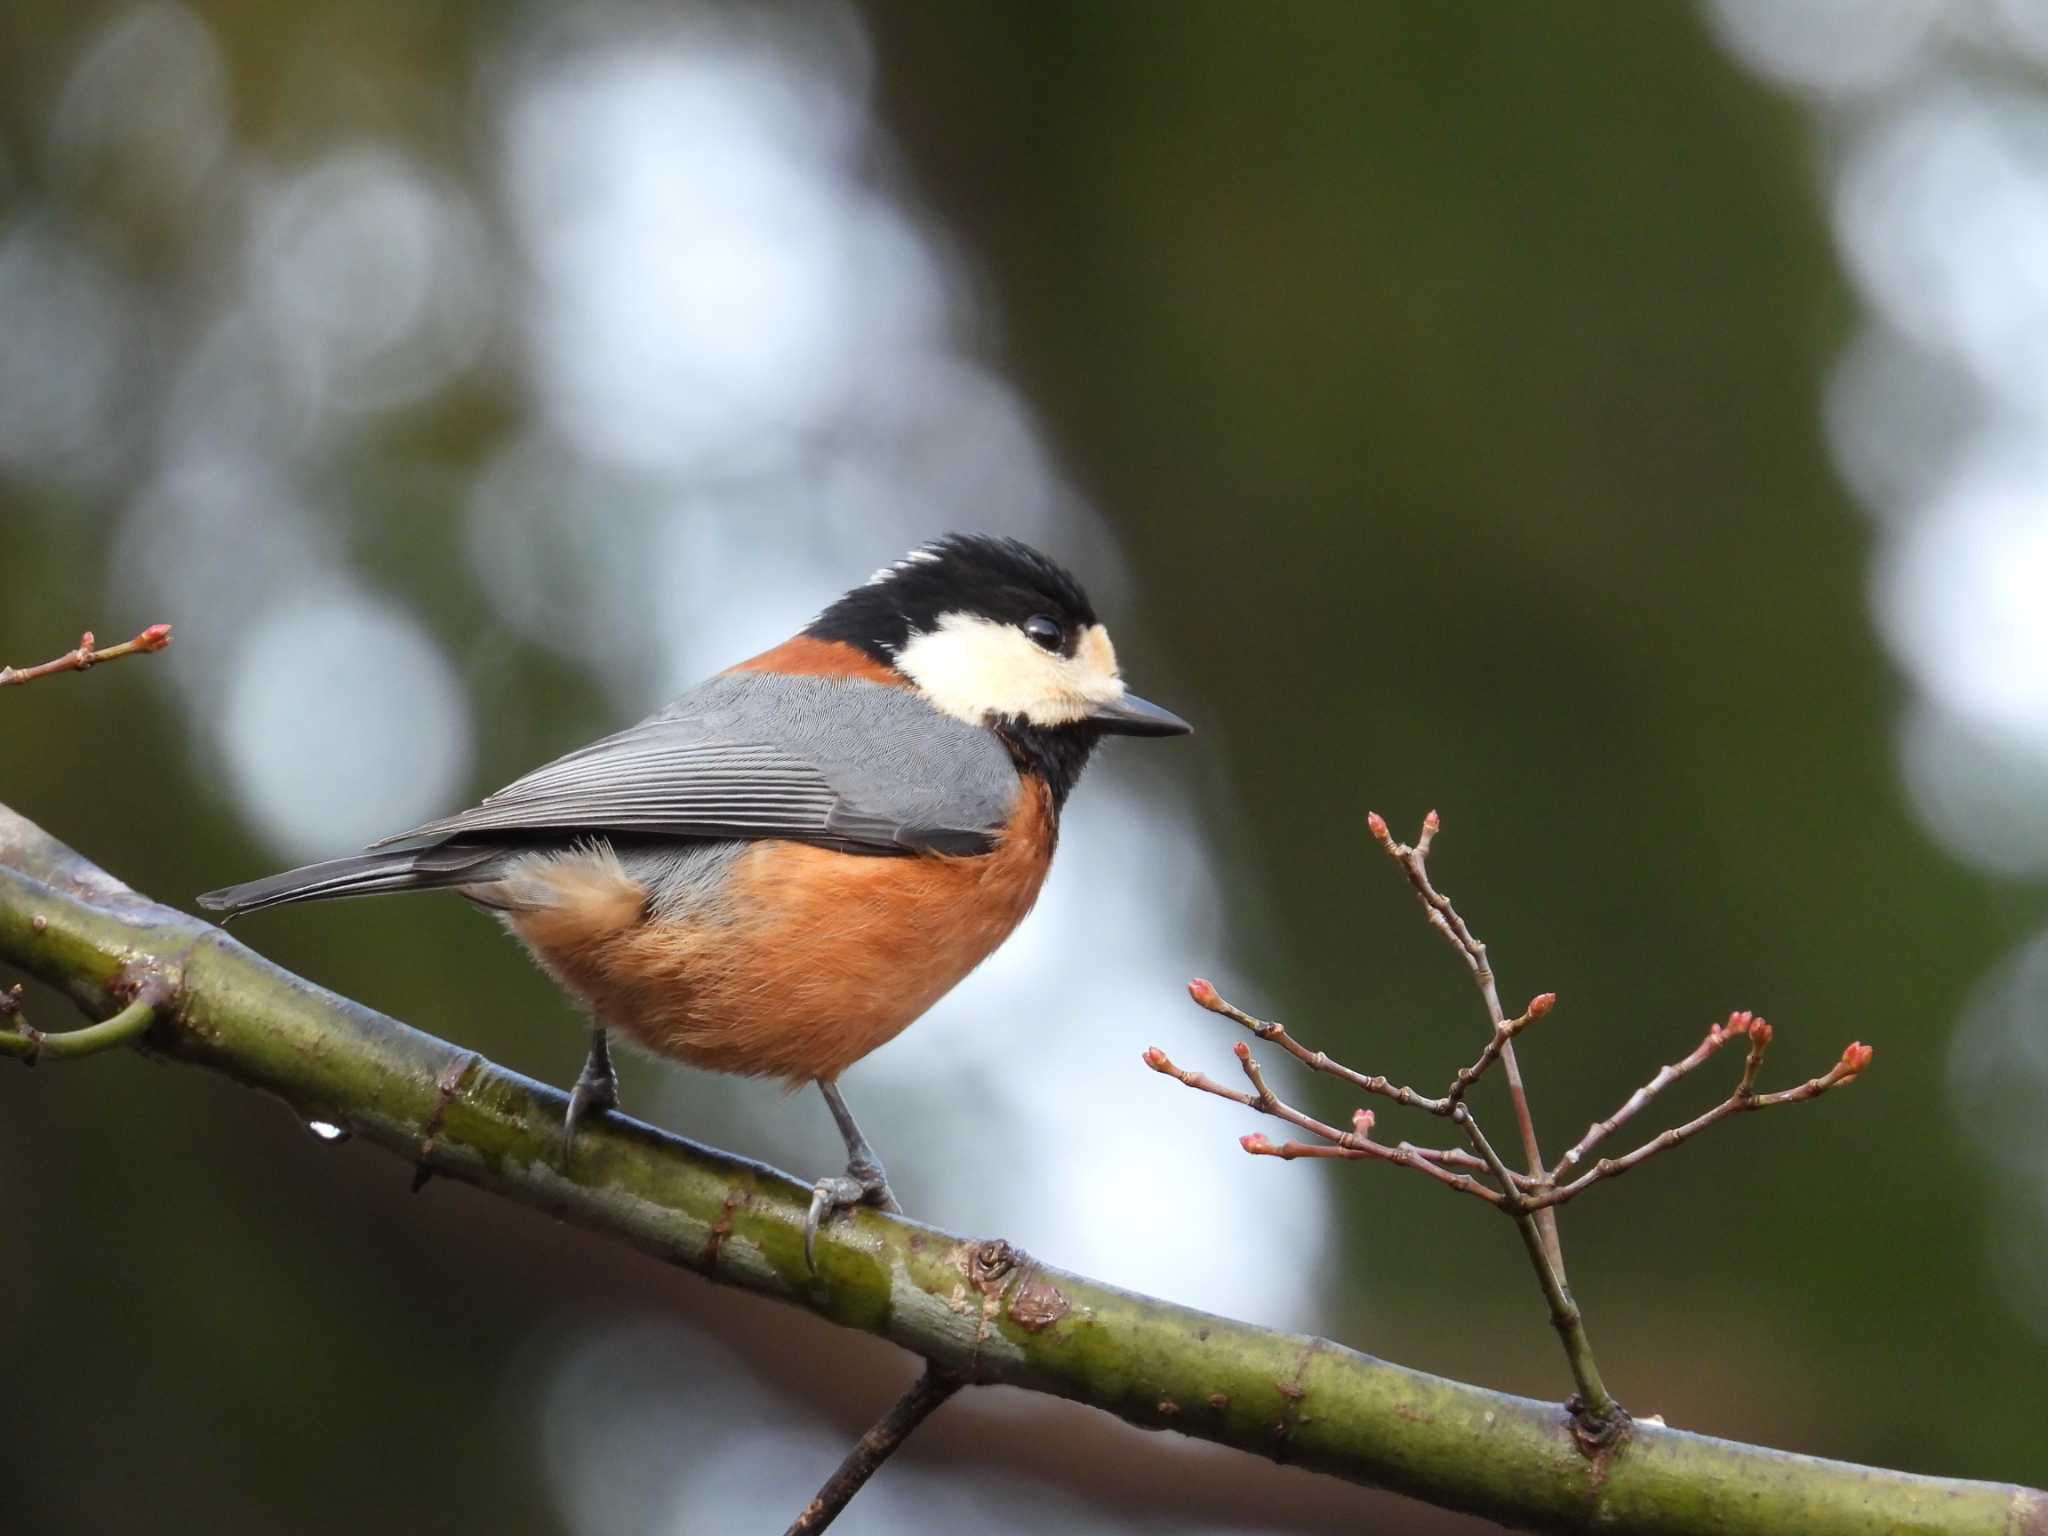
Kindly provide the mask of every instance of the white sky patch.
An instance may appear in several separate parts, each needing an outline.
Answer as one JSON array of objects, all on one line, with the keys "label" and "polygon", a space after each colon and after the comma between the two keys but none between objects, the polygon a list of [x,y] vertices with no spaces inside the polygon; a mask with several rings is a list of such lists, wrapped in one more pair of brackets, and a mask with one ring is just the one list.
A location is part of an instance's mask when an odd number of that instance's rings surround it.
[{"label": "white sky patch", "polygon": [[1935,38],[1947,0],[1743,0],[1709,0],[1702,9],[1718,41],[1748,67],[1783,86],[1827,100],[1880,89],[1906,73]]},{"label": "white sky patch", "polygon": [[252,256],[260,301],[273,325],[295,336],[324,391],[348,408],[391,408],[440,387],[476,356],[490,319],[489,252],[480,221],[462,194],[394,151],[368,144],[334,153],[258,198]]},{"label": "white sky patch", "polygon": [[55,482],[100,478],[118,464],[119,390],[136,339],[128,291],[86,247],[73,243],[55,220],[31,215],[12,217],[0,231],[0,405],[0,465]]},{"label": "white sky patch", "polygon": [[695,23],[632,45],[590,48],[539,66],[512,97],[504,122],[509,197],[536,278],[527,323],[544,408],[555,427],[588,454],[649,470],[748,471],[783,458],[841,409],[857,378],[854,318],[871,305],[937,321],[921,266],[873,260],[902,246],[875,228],[897,217],[847,172],[865,129],[865,81],[855,63],[837,70],[801,68],[754,39]]},{"label": "white sky patch", "polygon": [[281,854],[303,860],[342,854],[455,807],[467,773],[470,730],[466,695],[437,645],[408,615],[354,583],[331,580],[320,588],[290,594],[258,620],[237,626],[238,658],[227,695],[222,735],[235,800]]},{"label": "white sky patch", "polygon": [[1893,326],[1932,349],[1954,355],[1994,393],[2039,419],[2048,411],[2048,214],[2048,94],[1947,78],[1911,90],[1855,127],[1836,173],[1835,222],[1844,262],[1875,309]]},{"label": "white sky patch", "polygon": [[1883,632],[1920,685],[1945,707],[2032,750],[2048,766],[2048,437],[1983,441],[1948,487],[1919,508],[1917,517],[1885,545],[1876,575],[1874,602]]},{"label": "white sky patch", "polygon": [[1979,721],[1968,720],[1923,699],[1906,712],[1899,725],[1901,768],[1917,815],[1951,853],[1975,866],[2011,878],[2026,878],[2048,868],[2048,799],[2040,791],[2045,768],[2039,750]]}]

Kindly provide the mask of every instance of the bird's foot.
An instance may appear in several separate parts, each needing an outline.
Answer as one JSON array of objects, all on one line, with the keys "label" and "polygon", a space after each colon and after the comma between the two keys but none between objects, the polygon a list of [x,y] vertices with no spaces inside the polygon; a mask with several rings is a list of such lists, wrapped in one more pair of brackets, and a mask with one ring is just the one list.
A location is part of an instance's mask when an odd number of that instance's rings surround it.
[{"label": "bird's foot", "polygon": [[901,1210],[887,1182],[886,1174],[878,1162],[856,1159],[849,1164],[844,1174],[821,1178],[814,1187],[803,1233],[803,1247],[807,1265],[815,1273],[815,1239],[821,1224],[834,1213],[866,1204],[888,1211]]},{"label": "bird's foot", "polygon": [[595,1029],[587,1058],[572,1089],[563,1128],[562,1153],[564,1165],[568,1164],[579,1125],[588,1114],[609,1112],[619,1105],[617,1076],[610,1057],[604,1031]]}]

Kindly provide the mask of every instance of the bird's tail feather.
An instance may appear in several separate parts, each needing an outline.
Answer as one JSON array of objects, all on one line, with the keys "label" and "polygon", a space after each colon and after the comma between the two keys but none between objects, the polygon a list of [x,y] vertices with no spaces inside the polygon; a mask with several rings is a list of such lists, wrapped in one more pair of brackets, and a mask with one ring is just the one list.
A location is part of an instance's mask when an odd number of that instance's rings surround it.
[{"label": "bird's tail feather", "polygon": [[226,913],[223,923],[242,914],[296,902],[489,882],[524,851],[503,846],[471,843],[375,852],[325,861],[201,894],[197,899],[201,906]]}]

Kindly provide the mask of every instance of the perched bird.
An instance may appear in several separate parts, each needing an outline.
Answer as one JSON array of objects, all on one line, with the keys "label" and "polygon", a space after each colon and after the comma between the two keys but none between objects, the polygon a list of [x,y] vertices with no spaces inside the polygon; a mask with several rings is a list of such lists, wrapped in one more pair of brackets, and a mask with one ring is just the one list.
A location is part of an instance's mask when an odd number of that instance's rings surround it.
[{"label": "perched bird", "polygon": [[200,904],[233,915],[314,899],[449,887],[497,916],[592,1017],[590,1052],[572,1093],[563,1134],[566,1158],[581,1118],[619,1103],[606,1035],[617,1030],[654,1052],[712,1070],[817,1083],[847,1144],[847,1172],[817,1182],[805,1230],[806,1255],[825,1216],[861,1202],[899,1208],[836,1083],[842,1072],[918,1018],[1006,939],[1032,906],[1050,867],[1064,802],[1104,735],[1171,736],[1191,729],[1182,719],[1127,692],[1107,632],[1072,574],[1018,540],[954,534],[918,549],[838,599],[797,636],[700,684],[639,724],[542,765],[469,809],[372,845],[372,850],[204,894]]}]

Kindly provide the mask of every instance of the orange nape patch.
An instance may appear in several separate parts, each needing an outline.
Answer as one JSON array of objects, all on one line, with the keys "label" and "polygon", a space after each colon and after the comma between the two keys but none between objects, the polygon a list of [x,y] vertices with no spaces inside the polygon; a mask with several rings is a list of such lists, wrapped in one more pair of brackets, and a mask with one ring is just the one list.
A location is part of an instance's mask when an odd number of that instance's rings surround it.
[{"label": "orange nape patch", "polygon": [[890,666],[875,659],[851,644],[799,635],[734,666],[727,671],[766,671],[796,675],[856,677],[900,687],[911,687],[909,680]]},{"label": "orange nape patch", "polygon": [[548,902],[506,911],[505,920],[551,974],[583,1000],[602,1024],[622,1031],[650,1049],[711,1070],[780,1077],[793,1084],[832,1079],[918,1018],[1006,939],[1033,905],[1050,864],[1056,816],[1043,783],[1024,779],[1010,823],[992,851],[977,855],[863,856],[784,841],[753,842],[738,853],[719,887],[685,911],[649,916],[645,891],[603,850],[536,868],[530,894]]}]

